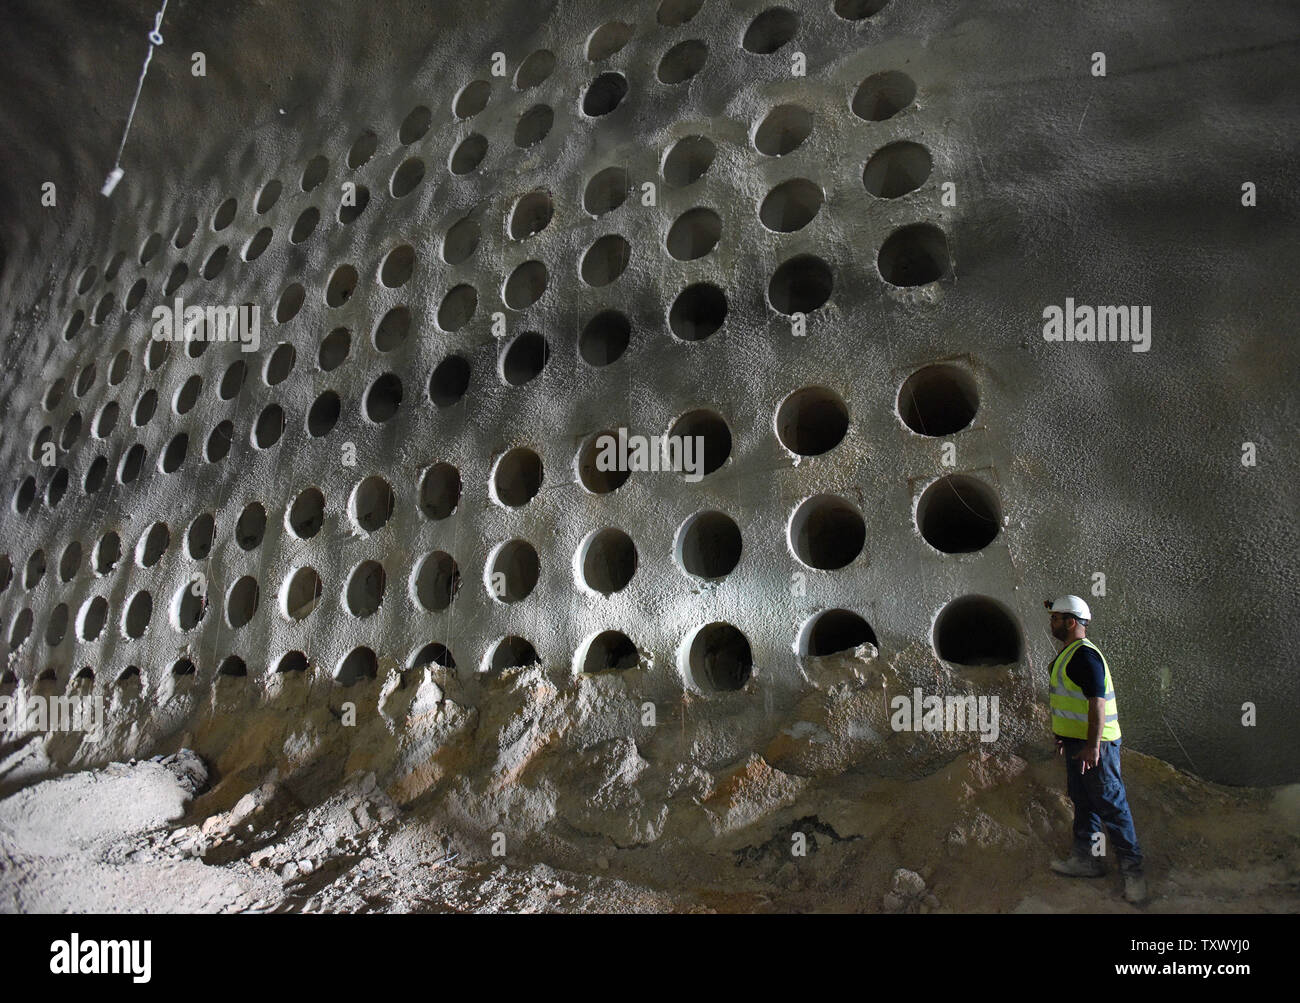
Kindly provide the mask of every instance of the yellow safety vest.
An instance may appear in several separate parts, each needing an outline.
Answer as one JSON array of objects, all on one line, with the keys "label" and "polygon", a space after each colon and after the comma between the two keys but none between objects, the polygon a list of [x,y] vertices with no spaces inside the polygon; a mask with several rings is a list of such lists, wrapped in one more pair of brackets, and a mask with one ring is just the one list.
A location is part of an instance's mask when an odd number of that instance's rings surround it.
[{"label": "yellow safety vest", "polygon": [[1114,686],[1108,665],[1105,658],[1095,644],[1085,638],[1074,641],[1066,646],[1052,662],[1050,680],[1050,703],[1054,733],[1064,737],[1083,739],[1088,738],[1088,700],[1081,689],[1068,676],[1065,670],[1072,656],[1082,644],[1096,651],[1102,661],[1104,669],[1105,713],[1103,729],[1100,737],[1101,741],[1114,741],[1121,737]]}]

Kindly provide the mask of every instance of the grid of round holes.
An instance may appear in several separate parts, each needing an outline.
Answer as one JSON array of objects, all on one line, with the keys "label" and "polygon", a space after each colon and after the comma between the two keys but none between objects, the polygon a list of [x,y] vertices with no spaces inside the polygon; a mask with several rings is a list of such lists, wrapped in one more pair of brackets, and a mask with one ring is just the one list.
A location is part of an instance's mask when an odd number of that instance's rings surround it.
[{"label": "grid of round holes", "polygon": [[[946,275],[946,239],[936,227],[919,224],[899,229],[882,247],[878,266],[884,279],[898,286],[923,284]],[[784,261],[772,278],[767,295],[772,306],[781,313],[807,313],[828,301],[835,279],[828,264],[810,255]],[[928,153],[916,144],[898,143],[877,153],[864,169],[864,186],[877,197],[895,198],[919,186],[929,174]],[[670,328],[683,341],[702,340],[720,328],[726,312],[725,293],[707,285],[683,291],[674,302]],[[805,179],[793,179],[769,193],[759,217],[765,226],[780,233],[804,227],[816,216],[822,197],[819,187]],[[898,71],[885,71],[863,81],[850,104],[855,117],[878,122],[904,111],[915,98],[915,85]],[[721,238],[722,222],[712,209],[700,205],[677,219],[668,232],[667,253],[685,261],[708,254]],[[769,55],[783,48],[801,29],[797,12],[775,6],[756,15],[745,29],[740,46],[753,55]],[[782,156],[800,145],[811,127],[800,109],[781,105],[758,123],[753,142],[763,155]],[[585,252],[580,271],[584,282],[596,286],[615,282],[626,267],[632,245],[616,232],[600,238]],[[589,323],[579,352],[590,366],[610,365],[627,348],[628,324],[600,318]],[[654,75],[669,86],[691,79],[708,65],[708,44],[689,38],[664,51]],[[503,377],[510,386],[522,386],[539,370],[550,350],[540,335],[525,332],[503,355]],[[712,141],[696,136],[663,165],[669,184],[688,185],[709,169]],[[621,73],[607,71],[594,78],[585,91],[584,110],[594,117],[611,112],[630,87]],[[592,63],[608,59],[624,47],[634,32],[629,25],[615,20],[592,31],[584,52]],[[556,54],[544,49],[531,53],[519,66],[510,84],[520,94],[545,83],[556,65]],[[374,421],[386,421],[401,403],[401,379],[391,372],[376,379],[369,391],[380,399],[366,414]],[[516,143],[522,147],[545,138],[553,115],[548,105],[533,105],[518,120]],[[521,310],[543,294],[547,280],[544,261],[529,262],[510,305]],[[478,79],[457,93],[453,113],[463,120],[477,115],[491,99],[492,84]],[[380,267],[380,281],[395,288],[408,281],[415,265],[413,249],[403,244]],[[274,401],[262,411],[251,437],[255,446],[267,449],[277,441],[286,419]],[[449,229],[443,251],[446,260],[473,253],[479,227],[464,219]],[[328,390],[319,396],[307,423],[315,435],[326,433],[339,418],[338,395]],[[699,0],[663,0],[655,19],[666,28],[689,24],[701,5]],[[390,186],[395,197],[405,197],[424,179],[424,161],[410,156],[395,170]],[[343,160],[349,170],[360,170],[372,159],[381,141],[372,129],[359,133]],[[420,104],[402,122],[397,140],[407,147],[428,133],[434,113]],[[835,14],[850,22],[871,17],[884,8],[886,0],[835,0]],[[356,285],[355,269],[341,265],[325,296],[331,306],[343,305]],[[299,187],[306,193],[318,188],[332,169],[328,159],[318,155],[304,167]],[[272,178],[256,192],[252,208],[259,215],[271,212],[279,202],[284,185]],[[187,214],[173,232],[171,247],[187,249],[202,230],[197,214]],[[240,203],[233,196],[224,200],[211,218],[210,231],[221,232],[234,222]],[[310,237],[320,216],[313,206],[299,214],[290,239],[297,243]],[[134,479],[145,452],[138,444],[122,459],[118,476],[124,483]],[[116,425],[114,401],[99,410],[93,429],[97,438],[108,436]],[[431,376],[429,398],[437,406],[464,393],[443,381],[435,391],[436,373]],[[226,246],[220,245],[209,253],[202,274],[211,280],[224,269]],[[232,431],[224,421],[209,435],[207,453],[219,454]],[[163,239],[155,233],[140,246],[139,261],[146,264],[160,252]],[[90,294],[99,277],[91,265],[79,276],[78,295]],[[106,293],[89,312],[93,323],[101,323],[114,300]],[[705,447],[722,458],[707,463],[710,472],[727,459],[731,434],[724,429],[726,445]],[[120,250],[104,269],[104,281],[115,279],[126,258]],[[188,380],[174,408],[181,415],[194,406]],[[186,280],[185,263],[176,264],[167,291],[174,291]],[[466,310],[449,304],[447,330],[455,330]],[[322,369],[337,356],[337,337],[329,353],[322,344]],[[524,224],[527,236],[544,228],[549,217],[544,222]],[[786,444],[806,456],[822,451]],[[62,493],[53,479],[44,496],[53,505],[51,487]],[[286,323],[299,308],[281,310]],[[136,406],[137,426],[149,422]],[[610,197],[601,212],[622,204]],[[473,225],[473,236],[452,232]],[[843,436],[831,431],[829,449]]]}]

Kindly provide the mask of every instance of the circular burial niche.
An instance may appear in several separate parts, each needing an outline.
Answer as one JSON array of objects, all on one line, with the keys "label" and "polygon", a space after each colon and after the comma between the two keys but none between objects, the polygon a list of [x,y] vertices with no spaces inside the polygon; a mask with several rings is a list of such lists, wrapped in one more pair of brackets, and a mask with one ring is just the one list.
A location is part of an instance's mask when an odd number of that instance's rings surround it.
[{"label": "circular burial niche", "polygon": [[554,70],[557,60],[553,51],[546,49],[538,49],[524,59],[515,74],[514,85],[517,90],[524,91],[536,87],[548,78]]},{"label": "circular burial niche", "polygon": [[287,619],[294,621],[303,620],[316,608],[323,593],[323,583],[315,569],[309,566],[304,566],[297,569],[286,579],[281,591],[280,602],[281,613]]},{"label": "circular burial niche", "polygon": [[932,636],[936,654],[942,660],[964,666],[986,666],[1018,663],[1022,656],[1022,642],[1020,629],[1008,609],[995,599],[980,595],[967,595],[949,602],[935,619]]},{"label": "circular burial niche", "polygon": [[348,510],[350,518],[359,530],[366,534],[377,532],[386,525],[392,514],[395,502],[395,495],[389,483],[379,476],[370,476],[361,481],[354,489],[349,500]]},{"label": "circular burial niche", "polygon": [[354,170],[368,162],[375,152],[378,145],[377,135],[371,129],[366,129],[356,138],[349,151],[347,159],[348,167]]},{"label": "circular burial niche", "polygon": [[611,364],[621,357],[629,345],[631,334],[631,324],[627,316],[618,310],[608,309],[597,314],[584,327],[579,338],[579,353],[584,362],[593,367],[601,367]]},{"label": "circular burial niche", "polygon": [[464,175],[470,173],[476,169],[485,157],[488,149],[488,142],[485,136],[478,133],[471,133],[456,147],[449,162],[449,170],[456,175]]},{"label": "circular burial niche", "polygon": [[934,548],[944,553],[966,553],[981,550],[994,540],[1000,531],[1002,516],[999,500],[993,488],[975,477],[954,473],[937,479],[921,494],[916,511],[916,524],[923,538]]},{"label": "circular burial niche", "polygon": [[665,245],[670,256],[681,261],[695,260],[710,253],[720,240],[723,222],[716,212],[706,207],[696,207],[684,213],[675,220],[668,232]]},{"label": "circular burial niche", "polygon": [[942,279],[951,273],[951,261],[946,236],[938,227],[928,224],[911,224],[894,231],[882,245],[877,258],[878,271],[887,283],[900,287],[911,287],[923,285]]},{"label": "circular burial niche", "polygon": [[690,21],[698,13],[705,0],[662,0],[658,7],[656,17],[659,24],[665,27],[678,27]]},{"label": "circular burial niche", "polygon": [[726,514],[716,511],[702,511],[691,516],[679,527],[674,544],[674,556],[678,564],[690,575],[705,579],[719,579],[731,573],[739,562],[742,551],[742,536],[736,523]]},{"label": "circular burial niche", "polygon": [[662,171],[665,181],[670,187],[677,188],[688,186],[703,176],[711,167],[716,156],[717,150],[716,145],[709,138],[699,135],[686,136],[675,142],[664,158]]},{"label": "circular burial niche", "polygon": [[535,548],[524,539],[512,539],[496,546],[489,555],[484,571],[485,586],[494,600],[507,604],[525,599],[535,588],[540,574],[540,561]]},{"label": "circular burial niche", "polygon": [[308,434],[314,438],[318,438],[328,434],[334,427],[341,415],[341,401],[337,393],[331,390],[326,390],[319,395],[308,412],[306,425]]},{"label": "circular burial niche", "polygon": [[773,7],[761,13],[751,22],[742,39],[742,46],[746,51],[756,54],[771,54],[776,52],[794,37],[799,28],[799,16],[795,11],[782,7]]},{"label": "circular burial niche", "polygon": [[325,297],[326,305],[332,308],[342,307],[351,297],[356,288],[359,278],[357,271],[353,266],[345,264],[338,267],[333,273],[327,286]]},{"label": "circular burial niche", "polygon": [[783,314],[809,313],[821,307],[830,297],[834,283],[831,268],[825,261],[814,255],[805,254],[794,256],[781,264],[773,274],[768,286],[768,298],[774,309]]},{"label": "circular burial niche", "polygon": [[870,17],[882,10],[890,0],[835,0],[834,11],[841,18],[852,21],[860,20]]},{"label": "circular burial niche", "polygon": [[607,527],[589,534],[577,550],[576,563],[579,583],[591,592],[605,596],[611,595],[625,588],[633,578],[638,564],[638,557],[635,545],[629,535],[617,528]]},{"label": "circular burial niche", "polygon": [[801,106],[792,104],[783,104],[775,107],[766,115],[755,130],[752,141],[756,149],[765,156],[778,157],[791,153],[801,145],[811,133],[813,126],[812,114]]},{"label": "circular burial niche", "polygon": [[61,581],[66,582],[71,581],[79,568],[83,552],[80,542],[73,540],[65,547],[59,562],[59,577]]},{"label": "circular burial niche", "polygon": [[343,363],[348,357],[351,347],[351,332],[346,328],[340,327],[333,330],[322,340],[318,354],[318,365],[323,372],[331,372]]},{"label": "circular burial niche", "polygon": [[410,145],[423,137],[428,131],[432,122],[432,112],[430,108],[424,105],[418,105],[410,111],[399,128],[399,142],[403,145]]},{"label": "circular burial niche", "polygon": [[778,409],[775,419],[776,434],[783,445],[792,453],[803,456],[814,456],[828,452],[842,441],[848,429],[849,419],[847,406],[836,392],[825,387],[813,386],[800,389],[786,397]]},{"label": "circular burial niche", "polygon": [[439,462],[430,467],[424,474],[420,483],[418,500],[420,511],[428,518],[435,521],[447,518],[457,510],[461,496],[462,484],[459,472],[456,467],[444,462]]},{"label": "circular burial niche", "polygon": [[551,221],[555,209],[551,193],[541,188],[524,195],[517,201],[511,214],[508,226],[510,237],[515,240],[523,240],[544,230]]},{"label": "circular burial niche", "polygon": [[260,590],[256,579],[247,575],[238,579],[227,595],[226,602],[227,621],[232,628],[239,629],[248,624],[255,614],[259,604]]},{"label": "circular burial niche", "polygon": [[494,500],[507,507],[519,507],[528,503],[539,492],[543,477],[542,461],[536,453],[526,447],[516,447],[503,455],[497,462],[492,477],[491,490]]},{"label": "circular burial niche", "polygon": [[457,95],[453,103],[453,114],[459,119],[467,119],[476,115],[486,107],[491,95],[491,85],[488,81],[479,79],[465,85]]},{"label": "circular burial niche", "polygon": [[856,613],[843,609],[828,609],[817,613],[804,622],[797,635],[794,647],[796,655],[818,657],[847,651],[852,652],[859,646],[867,643],[879,647],[876,635],[866,620]]},{"label": "circular burial niche", "polygon": [[263,377],[269,387],[277,386],[289,379],[289,374],[294,372],[294,363],[298,358],[298,351],[288,342],[281,342],[276,347],[276,351],[270,353],[270,359],[266,360],[266,367],[263,373]]},{"label": "circular burial niche", "polygon": [[378,660],[373,650],[362,645],[352,650],[339,662],[334,673],[334,681],[341,686],[349,687],[366,680],[374,680],[377,676]]},{"label": "circular burial niche", "polygon": [[865,543],[865,523],[857,507],[845,499],[830,493],[811,496],[796,508],[790,519],[788,529],[788,542],[793,553],[806,566],[820,570],[835,570],[845,567],[854,561],[861,552]]},{"label": "circular burial niche", "polygon": [[107,574],[115,568],[121,556],[121,544],[119,535],[115,531],[110,531],[103,536],[94,549],[92,558],[96,576],[101,577]]},{"label": "circular burial niche", "polygon": [[973,420],[979,407],[979,397],[974,378],[965,370],[953,365],[937,364],[924,367],[910,375],[900,389],[897,402],[897,412],[907,427],[918,434],[929,436],[945,436],[965,429]]},{"label": "circular burial niche", "polygon": [[345,603],[349,613],[358,618],[366,618],[377,612],[381,605],[386,585],[386,573],[379,561],[367,560],[360,563],[350,574],[345,590]]},{"label": "circular burial niche", "polygon": [[470,365],[462,356],[452,355],[442,360],[431,374],[428,391],[431,402],[438,408],[446,408],[457,404],[463,397],[468,388],[470,377]]},{"label": "circular burial niche", "polygon": [[501,354],[500,361],[500,375],[505,384],[516,387],[525,385],[540,374],[549,357],[549,347],[544,337],[536,332],[524,332],[517,336]]},{"label": "circular burial niche", "polygon": [[[37,586],[44,576],[47,566],[45,552],[38,547],[29,557],[24,570],[23,585],[25,589],[32,590]],[[112,568],[110,563],[107,568]]]},{"label": "circular burial niche", "polygon": [[460,587],[461,579],[458,564],[451,555],[443,551],[435,551],[424,556],[417,564],[412,573],[410,584],[411,594],[419,608],[430,612],[439,612],[450,607]]},{"label": "circular burial niche", "polygon": [[519,265],[511,274],[503,286],[502,297],[507,306],[515,310],[523,310],[539,300],[547,288],[548,274],[546,267],[541,261],[531,260]]},{"label": "circular burial niche", "polygon": [[186,532],[185,547],[188,556],[193,560],[200,561],[206,559],[211,551],[215,535],[215,519],[210,513],[204,513],[194,519]]},{"label": "circular burial niche", "polygon": [[346,226],[357,219],[367,207],[370,199],[369,189],[363,185],[357,185],[355,191],[355,199],[348,202],[341,202],[337,214],[338,221]]},{"label": "circular burial niche", "polygon": [[388,253],[381,266],[379,276],[381,283],[388,288],[396,288],[405,284],[411,277],[414,271],[416,260],[414,248],[408,244],[398,246]]},{"label": "circular burial niche", "polygon": [[170,474],[178,470],[183,463],[187,454],[189,439],[187,434],[182,432],[173,437],[166,446],[160,458],[160,469],[165,473]]},{"label": "circular burial niche", "polygon": [[389,372],[378,377],[367,390],[363,398],[363,410],[368,420],[375,424],[382,424],[395,416],[401,405],[403,394],[401,381],[396,374]]},{"label": "circular burial niche", "polygon": [[[404,305],[398,305],[387,311],[376,325],[372,335],[373,343],[377,351],[384,353],[397,349],[407,340],[412,323],[411,311]],[[439,311],[438,320],[441,327],[448,332],[457,329],[469,320],[477,306],[477,298],[471,286],[460,286],[450,292]]]},{"label": "circular burial niche", "polygon": [[[710,474],[722,467],[730,455],[732,444],[732,437],[728,426],[721,416],[711,410],[700,408],[685,413],[678,418],[668,432],[668,441],[664,443],[663,464],[669,464],[671,460],[680,462],[673,468],[691,478]],[[680,444],[675,447],[676,456],[670,455],[669,448],[674,442]],[[687,438],[693,440],[687,450]],[[700,458],[702,441],[702,465]]]},{"label": "circular burial niche", "polygon": [[586,116],[593,118],[608,114],[616,109],[628,92],[629,86],[626,78],[621,73],[610,71],[599,74],[590,84],[583,97],[582,110]]},{"label": "circular burial niche", "polygon": [[272,179],[263,186],[256,199],[255,208],[256,213],[263,214],[270,210],[277,202],[283,190],[283,184],[277,179]]},{"label": "circular burial niche", "polygon": [[250,551],[259,544],[266,533],[266,510],[260,502],[249,502],[244,508],[235,524],[235,543],[239,544],[240,550]]},{"label": "circular burial niche", "polygon": [[142,535],[136,546],[136,562],[142,568],[151,567],[159,561],[170,545],[170,530],[165,522],[156,522]]},{"label": "circular burial niche", "polygon": [[850,106],[854,115],[867,121],[877,122],[889,119],[912,104],[916,94],[916,85],[908,75],[899,71],[885,71],[866,78],[855,91]]},{"label": "circular burial niche", "polygon": [[408,669],[416,669],[434,665],[454,669],[456,664],[453,654],[447,646],[438,642],[433,642],[423,646],[412,655],[408,664]]},{"label": "circular burial niche", "polygon": [[819,212],[824,200],[822,189],[815,183],[803,178],[794,178],[775,186],[764,199],[759,210],[760,220],[766,228],[774,232],[794,232],[808,225]]},{"label": "circular burial niche", "polygon": [[728,307],[725,295],[718,287],[706,282],[690,285],[678,295],[669,311],[669,325],[674,336],[683,341],[691,342],[704,340],[720,329],[726,319]]},{"label": "circular burial niche", "polygon": [[275,669],[276,673],[299,673],[307,671],[309,664],[306,654],[298,650],[292,650],[285,653],[276,664]]},{"label": "circular burial niche", "polygon": [[498,640],[484,660],[484,671],[500,672],[507,669],[526,666],[540,663],[540,659],[533,645],[522,637],[511,635]]},{"label": "circular burial niche", "polygon": [[401,198],[409,194],[423,181],[425,174],[425,165],[423,160],[417,157],[412,157],[403,162],[394,173],[390,181],[390,192],[396,198]]},{"label": "circular burial niche", "polygon": [[704,66],[708,56],[708,46],[704,41],[697,39],[689,39],[674,46],[666,52],[660,61],[656,71],[657,79],[664,84],[674,85],[686,82],[696,75]]},{"label": "circular burial niche", "polygon": [[285,515],[290,532],[299,539],[305,540],[313,538],[323,526],[325,501],[322,491],[315,487],[309,487],[299,494]]},{"label": "circular burial niche", "polygon": [[932,164],[930,155],[926,148],[914,142],[901,141],[885,145],[869,159],[864,168],[863,183],[868,192],[880,198],[893,199],[920,188],[930,175]]},{"label": "circular burial niche", "polygon": [[203,618],[206,612],[206,595],[199,580],[195,578],[186,581],[175,594],[171,603],[170,617],[173,629],[182,633],[192,631]]},{"label": "circular burial niche", "polygon": [[607,429],[592,436],[584,443],[575,459],[575,465],[580,483],[591,494],[607,494],[621,487],[630,478],[630,471],[619,467],[617,460],[617,432]]},{"label": "circular burial niche", "polygon": [[593,62],[604,60],[621,50],[632,37],[633,29],[631,25],[625,22],[615,20],[606,23],[594,30],[588,38],[586,46],[586,58]]},{"label": "circular burial niche", "polygon": [[554,120],[554,113],[552,108],[544,104],[538,104],[527,110],[518,120],[514,134],[514,145],[522,149],[530,147],[540,142],[550,133]]},{"label": "circular burial niche", "polygon": [[597,217],[620,207],[627,198],[631,185],[626,169],[620,166],[611,166],[600,171],[589,180],[584,190],[583,205],[585,211],[593,217]]},{"label": "circular burial niche", "polygon": [[753,657],[749,642],[743,633],[731,624],[720,621],[706,624],[694,629],[684,641],[679,652],[679,666],[688,683],[698,691],[707,693],[741,690],[751,677],[753,669]]},{"label": "circular burial niche", "polygon": [[634,668],[639,664],[640,656],[635,644],[622,632],[615,630],[607,630],[596,634],[583,642],[576,653],[574,664],[575,671],[588,674],[624,670]]},{"label": "circular burial niche", "polygon": [[152,618],[153,608],[151,593],[146,590],[141,590],[135,594],[128,604],[122,620],[122,632],[128,639],[137,639],[144,634]]},{"label": "circular burial niche", "polygon": [[584,282],[593,287],[600,287],[611,284],[627,269],[631,253],[631,246],[621,234],[608,234],[598,238],[588,249],[580,262],[580,274]]}]

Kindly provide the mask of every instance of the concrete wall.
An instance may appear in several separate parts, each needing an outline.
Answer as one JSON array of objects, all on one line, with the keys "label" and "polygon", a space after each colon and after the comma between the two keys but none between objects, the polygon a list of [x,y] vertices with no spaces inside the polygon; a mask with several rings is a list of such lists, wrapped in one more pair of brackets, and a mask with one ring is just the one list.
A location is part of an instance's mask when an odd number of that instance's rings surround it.
[{"label": "concrete wall", "polygon": [[[31,632],[9,655],[13,686],[63,689],[87,666],[109,696],[128,665],[140,668],[143,697],[116,703],[118,749],[60,744],[55,760],[99,760],[165,742],[188,727],[204,705],[169,701],[179,687],[209,689],[231,655],[243,660],[250,692],[272,692],[283,655],[303,651],[321,699],[354,648],[373,651],[378,675],[409,667],[426,644],[445,644],[463,676],[490,664],[499,638],[524,637],[547,665],[573,665],[596,633],[620,630],[641,652],[634,699],[677,700],[686,689],[715,704],[716,760],[745,755],[761,712],[795,704],[808,687],[799,630],[822,610],[847,609],[864,617],[890,666],[939,690],[1041,690],[1052,653],[1041,599],[1070,591],[1088,596],[1117,684],[1126,742],[1218,781],[1271,784],[1296,779],[1285,712],[1297,702],[1281,618],[1296,589],[1294,341],[1282,323],[1294,310],[1291,167],[1284,155],[1295,112],[1282,102],[1288,19],[1280,4],[1208,10],[1168,2],[1125,14],[1090,5],[1045,15],[1032,5],[893,2],[859,20],[839,16],[830,2],[796,3],[749,28],[765,4],[502,4],[428,12],[418,5],[178,9],[152,64],[113,199],[95,194],[118,141],[150,15],[115,7],[32,14],[23,61],[48,85],[29,112],[7,111],[24,147],[10,152],[5,274],[4,501],[0,541],[14,574],[0,601],[6,641],[30,614]],[[725,464],[695,484],[674,473],[636,473],[612,493],[586,490],[575,459],[594,434],[621,426],[650,436],[703,407],[724,420],[731,442]],[[216,344],[194,359],[179,345],[148,370],[150,312],[183,264],[186,302],[261,306],[261,350]],[[1151,349],[1044,341],[1043,309],[1076,302],[1152,307]],[[744,541],[735,570],[707,582],[685,571],[673,551],[683,524],[705,510],[726,513]],[[754,671],[739,693],[716,694],[685,649],[699,626],[730,623],[748,640]],[[829,549],[852,559],[840,569],[808,568],[791,547],[791,518],[807,498],[842,498],[859,517],[864,543],[854,555],[855,520],[829,524]],[[1005,615],[1015,657],[973,651],[966,666],[935,657],[935,618],[965,595],[991,600],[952,634],[978,638]],[[636,574],[609,597],[587,589],[574,559],[592,532],[620,528],[636,546]],[[495,547],[527,540],[539,558],[537,586],[516,603],[494,600],[483,579]],[[798,456],[777,436],[782,401],[818,387],[801,426],[834,437],[839,402],[848,420],[842,439],[820,455]],[[684,341],[670,317],[679,293],[704,282],[726,297],[725,320],[705,338]],[[491,487],[502,454],[524,447],[541,460],[541,488],[522,506],[503,505]],[[899,397],[971,402],[974,418],[948,435],[920,435],[904,422]],[[608,309],[627,319],[628,347],[607,366],[583,359],[583,329]],[[916,509],[929,486],[932,494],[936,531],[998,530],[974,553],[942,553],[921,538]],[[461,586],[447,608],[426,609],[416,587],[426,554],[453,557]],[[422,476],[434,463],[454,466],[462,487],[453,515],[434,519],[420,506]],[[506,382],[504,352],[526,331],[546,339],[545,367],[523,386]],[[368,532],[349,513],[355,487],[372,476],[392,488],[391,516]],[[282,589],[300,567],[319,573],[321,603],[301,622],[282,614]],[[385,569],[379,611],[359,618],[347,606],[350,577],[367,560]],[[451,355],[468,362],[469,384],[455,404],[430,401],[430,374]],[[309,487],[324,495],[323,526],[307,540],[290,532],[286,512]],[[626,171],[627,200],[606,212],[588,212],[589,183],[610,167]],[[607,115],[583,114],[588,89],[601,73],[618,74],[628,90]],[[175,605],[198,572],[211,600],[199,626],[180,631]],[[512,212],[534,191],[552,215],[539,233],[511,234]],[[797,178],[783,212],[804,226],[775,232],[760,217],[768,193]],[[251,575],[260,598],[248,623],[232,627],[230,590]],[[535,260],[547,278],[534,303],[515,299],[510,277]],[[136,542],[161,520],[171,546],[147,569],[135,559]],[[312,436],[307,417],[328,390],[342,403],[336,425]],[[203,514],[217,527],[209,555],[191,558],[186,531]],[[348,358],[324,372],[321,341],[340,327],[351,333]],[[253,503],[267,515],[261,542],[241,546],[235,526]],[[389,373],[401,382],[401,407],[382,423],[372,412]],[[364,211],[346,224],[337,215],[345,181],[369,190]],[[152,613],[142,637],[123,636],[127,608],[146,592]],[[374,337],[379,320],[399,306],[411,313],[405,338]],[[114,532],[123,555],[106,574],[92,571],[97,543]],[[102,633],[81,641],[79,620],[98,596],[108,604]],[[409,280],[385,282],[384,262],[401,247],[414,251]],[[204,442],[226,420],[234,435],[225,459],[207,463]],[[481,111],[459,118],[456,99],[476,79],[490,96]],[[189,435],[184,464],[169,474],[158,463],[178,432]],[[330,306],[326,290],[344,265],[358,274],[343,303]],[[146,456],[138,478],[120,484],[119,467],[137,444]],[[172,400],[195,374],[203,381],[191,408],[177,415]],[[35,462],[44,428],[59,446],[55,470]],[[233,400],[218,391],[230,365],[249,366]],[[287,377],[266,376],[280,344],[295,351]],[[314,157],[327,159],[325,178],[306,192],[301,180]],[[137,429],[132,409],[152,389],[157,413]],[[908,378],[934,364],[949,367],[958,383]],[[39,207],[39,180],[59,183],[58,207]],[[102,490],[82,488],[98,457],[109,471]],[[62,582],[59,562],[75,540],[83,555]],[[25,568],[38,549],[48,567],[30,589]],[[36,58],[52,45],[70,61],[57,72]],[[112,432],[93,434],[110,401],[120,410]],[[62,606],[70,622],[57,645],[46,634]],[[1018,742],[1040,725],[1023,719],[1003,727]],[[69,486],[55,507],[47,486],[63,469]],[[270,244],[251,262],[244,250],[268,226]],[[30,477],[37,497],[21,514],[13,504]],[[1242,181],[1257,183],[1259,206],[1240,206]],[[311,208],[320,220],[300,242],[292,234]],[[201,273],[221,247],[229,258],[210,280]],[[207,56],[207,78],[189,75],[194,50]],[[1244,701],[1258,705],[1258,726],[1241,727]],[[1107,76],[1090,75],[1093,51],[1106,52]],[[179,248],[174,236],[192,216],[197,233]],[[107,380],[120,351],[129,354],[120,382]],[[220,231],[213,219],[229,198],[235,214]],[[156,233],[162,247],[144,264],[139,251]],[[1258,466],[1241,464],[1246,441],[1258,444]],[[803,306],[807,333],[795,334],[790,313]],[[282,193],[257,211],[273,180]]]}]

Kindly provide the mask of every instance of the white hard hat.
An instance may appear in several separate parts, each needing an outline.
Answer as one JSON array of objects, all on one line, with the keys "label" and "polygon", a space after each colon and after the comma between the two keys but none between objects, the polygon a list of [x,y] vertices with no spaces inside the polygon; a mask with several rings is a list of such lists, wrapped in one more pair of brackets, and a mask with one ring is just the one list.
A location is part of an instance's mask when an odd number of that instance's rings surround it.
[{"label": "white hard hat", "polygon": [[1082,621],[1089,621],[1093,618],[1088,604],[1082,598],[1072,595],[1065,595],[1053,601],[1044,601],[1044,605],[1049,611],[1053,612],[1070,614]]}]

